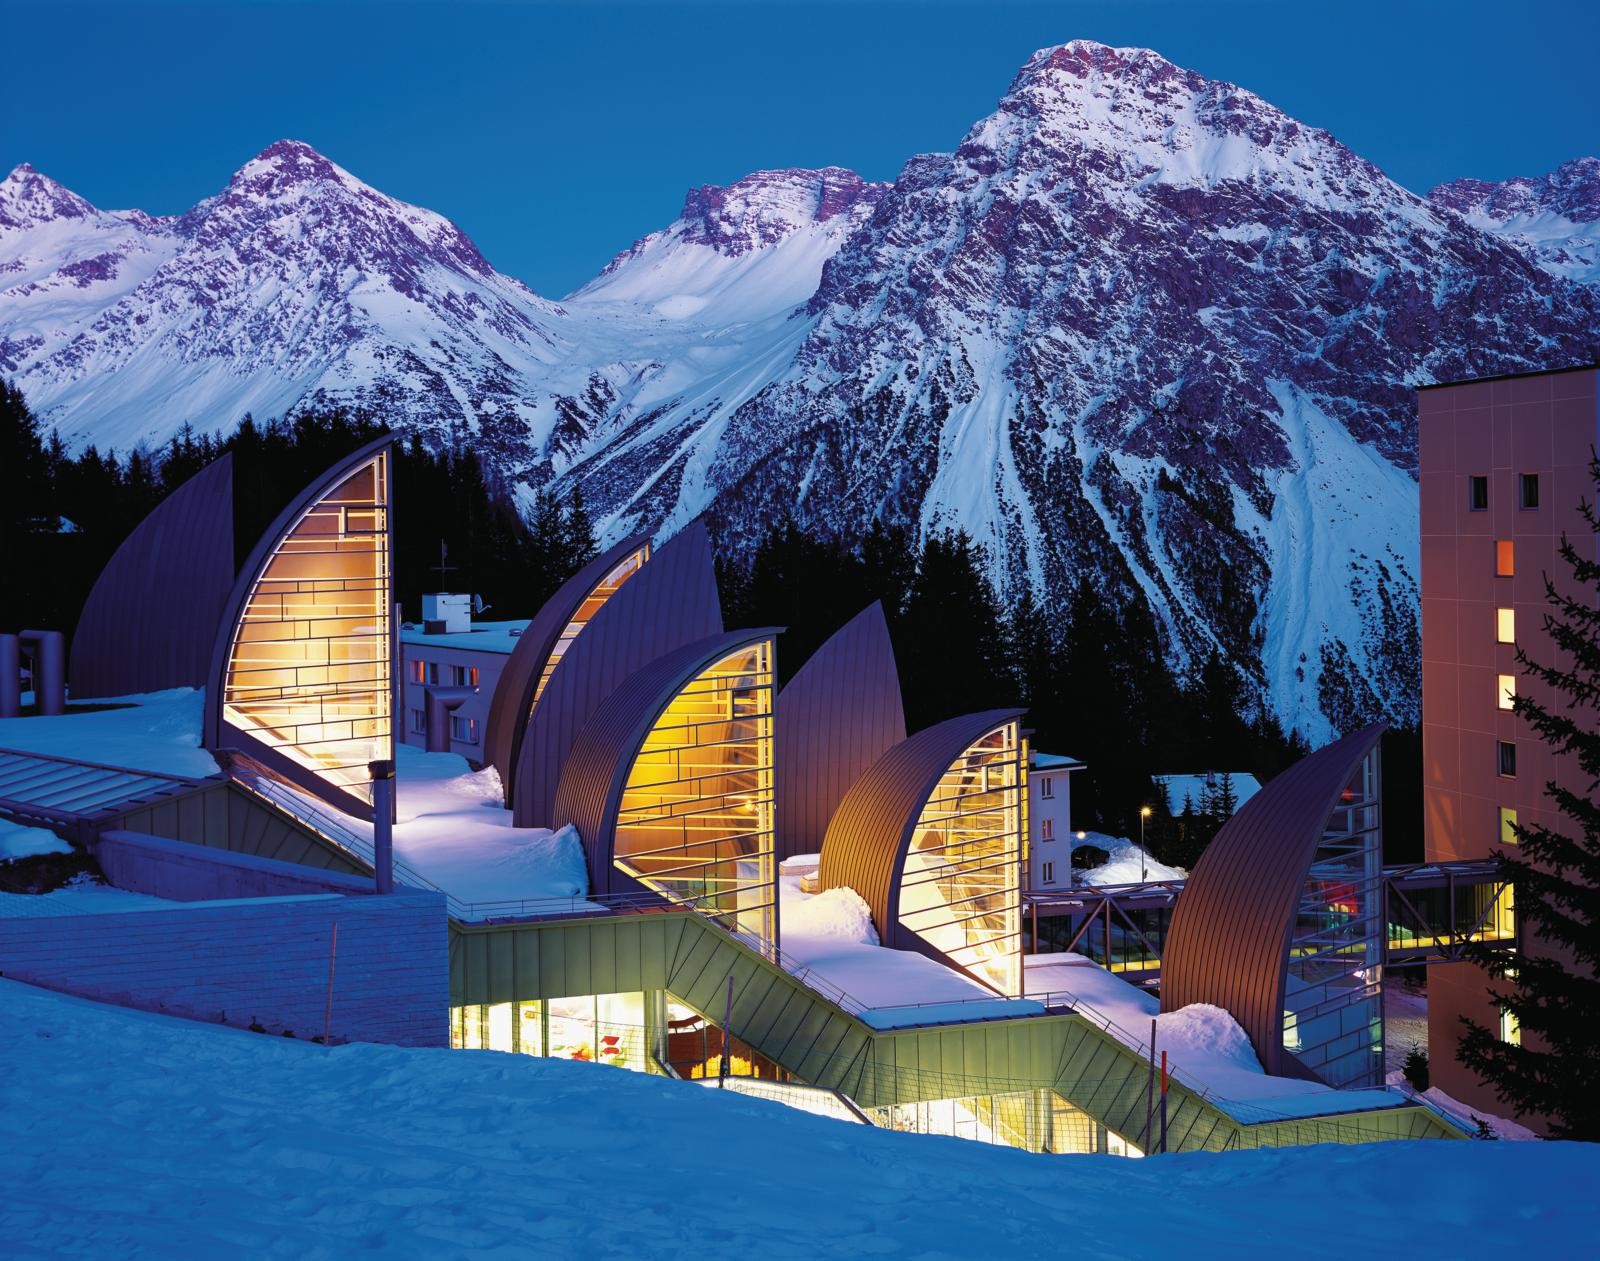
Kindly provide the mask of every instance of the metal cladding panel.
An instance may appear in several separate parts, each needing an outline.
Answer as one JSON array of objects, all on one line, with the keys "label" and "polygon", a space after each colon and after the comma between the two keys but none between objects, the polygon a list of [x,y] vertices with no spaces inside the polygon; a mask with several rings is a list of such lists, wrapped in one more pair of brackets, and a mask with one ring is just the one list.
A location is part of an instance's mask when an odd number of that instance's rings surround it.
[{"label": "metal cladding panel", "polygon": [[1349,780],[1378,741],[1386,725],[1374,724],[1323,747],[1272,779],[1220,829],[1195,866],[1174,909],[1163,953],[1160,1010],[1170,1012],[1193,1003],[1208,1003],[1228,1010],[1245,1030],[1267,1073],[1306,1076],[1306,1071],[1283,1047],[1283,1018],[1289,943],[1301,892],[1329,818]]},{"label": "metal cladding panel", "polygon": [[613,868],[612,845],[616,814],[632,763],[652,725],[681,689],[704,669],[741,648],[774,638],[776,628],[757,628],[715,634],[675,649],[635,672],[603,698],[575,740],[562,766],[551,815],[554,827],[575,826],[588,860],[592,892],[644,892],[644,887]]},{"label": "metal cladding panel", "polygon": [[579,734],[609,694],[638,670],[679,647],[719,633],[723,630],[712,553],[705,527],[697,520],[662,547],[598,612],[555,667],[523,736],[513,775],[513,824],[518,827],[545,827],[552,822],[559,780]]},{"label": "metal cladding panel", "polygon": [[782,808],[776,814],[776,852],[778,860],[819,851],[831,819],[848,790],[879,757],[906,737],[902,700],[893,650],[881,604],[875,601],[824,643],[781,692],[777,705],[775,795]]},{"label": "metal cladding panel", "polygon": [[502,669],[491,702],[484,734],[485,761],[499,772],[507,807],[512,805],[513,774],[538,683],[551,652],[563,632],[592,590],[625,558],[648,543],[648,535],[630,538],[607,550],[567,580],[541,608],[519,638]]},{"label": "metal cladding panel", "polygon": [[1025,714],[1022,709],[1000,709],[952,718],[918,732],[890,748],[846,792],[828,826],[821,851],[819,877],[821,889],[844,886],[854,889],[867,903],[883,946],[923,950],[921,939],[899,926],[899,885],[912,831],[925,803],[950,765],[972,744],[992,730]]},{"label": "metal cladding panel", "polygon": [[[215,629],[204,689],[202,748],[240,747],[309,792],[358,817],[371,819],[371,804],[343,790],[254,737],[223,721],[223,703],[231,648],[235,632],[266,564],[308,509],[339,486],[358,469],[392,447],[394,436],[385,435],[349,454],[328,469],[293,498],[263,534],[236,575]],[[393,573],[394,522],[391,457],[388,467],[391,483],[387,497],[388,511],[389,574]],[[396,714],[391,712],[389,760],[394,758]],[[391,687],[398,683],[398,660],[390,660]],[[391,654],[395,654],[395,640],[391,633]]]},{"label": "metal cladding panel", "polygon": [[217,624],[233,582],[233,483],[231,454],[224,454],[188,479],[157,506],[124,541],[101,572],[83,607],[72,642],[70,680],[75,698],[118,696],[181,687],[200,687],[206,682]]}]

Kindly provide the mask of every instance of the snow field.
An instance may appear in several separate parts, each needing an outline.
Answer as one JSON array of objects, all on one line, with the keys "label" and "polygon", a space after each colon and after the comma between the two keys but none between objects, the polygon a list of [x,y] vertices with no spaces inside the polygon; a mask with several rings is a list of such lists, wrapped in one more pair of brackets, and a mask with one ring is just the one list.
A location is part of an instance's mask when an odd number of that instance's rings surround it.
[{"label": "snow field", "polygon": [[1574,1144],[1408,1143],[1169,1156],[1141,1161],[1037,1156],[957,1139],[922,1137],[852,1126],[733,1094],[596,1066],[488,1052],[421,1051],[360,1044],[330,1048],[103,1007],[0,980],[0,1076],[6,1103],[0,1110],[0,1240],[8,1257],[459,1257],[915,1257],[927,1261],[1013,1256],[1070,1240],[1074,1253],[1132,1258],[1439,1257],[1563,1245],[1581,1255],[1591,1239],[1590,1191],[1600,1171],[1600,1148]]}]

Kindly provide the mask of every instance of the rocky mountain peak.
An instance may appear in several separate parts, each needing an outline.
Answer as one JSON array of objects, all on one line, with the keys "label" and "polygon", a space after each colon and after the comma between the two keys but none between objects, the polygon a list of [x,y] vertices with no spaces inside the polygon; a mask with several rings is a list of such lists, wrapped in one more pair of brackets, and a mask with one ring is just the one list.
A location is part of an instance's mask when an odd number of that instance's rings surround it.
[{"label": "rocky mountain peak", "polygon": [[342,184],[360,183],[308,144],[297,140],[283,139],[270,144],[236,172],[228,184],[228,191],[267,197],[278,196],[305,186],[325,183]]},{"label": "rocky mountain peak", "polygon": [[680,218],[683,228],[682,239],[734,256],[777,243],[796,229],[814,223],[825,223],[843,214],[869,212],[889,186],[867,181],[854,172],[837,166],[813,170],[791,169],[757,171],[727,186],[703,185],[687,193]]},{"label": "rocky mountain peak", "polygon": [[1473,226],[1504,238],[1528,254],[1540,266],[1553,274],[1584,283],[1600,283],[1600,158],[1589,156],[1567,161],[1541,177],[1518,177],[1503,181],[1460,179],[1436,187],[1429,195],[1429,202],[1464,215]]},{"label": "rocky mountain peak", "polygon": [[54,180],[38,171],[29,163],[24,162],[13,169],[0,185],[0,228],[22,229],[59,219],[89,219],[98,212],[92,205]]}]

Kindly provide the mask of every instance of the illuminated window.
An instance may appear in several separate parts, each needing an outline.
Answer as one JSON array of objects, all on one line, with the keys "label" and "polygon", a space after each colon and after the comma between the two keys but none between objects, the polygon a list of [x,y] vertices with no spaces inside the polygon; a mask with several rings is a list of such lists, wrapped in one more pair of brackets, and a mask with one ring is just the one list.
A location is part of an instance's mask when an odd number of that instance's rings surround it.
[{"label": "illuminated window", "polygon": [[612,595],[647,562],[650,556],[650,546],[646,544],[613,567],[588,594],[556,640],[543,666],[529,711],[530,717],[557,665],[578,635]]},{"label": "illuminated window", "polygon": [[900,892],[900,923],[948,958],[1009,996],[1020,994],[1020,865],[1026,825],[1024,744],[1015,720],[992,730],[968,748],[944,773],[915,825],[905,863]]},{"label": "illuminated window", "polygon": [[1515,689],[1515,676],[1500,673],[1497,677],[1497,705],[1500,710],[1510,710],[1514,707]]},{"label": "illuminated window", "polygon": [[480,671],[478,667],[470,667],[467,672],[467,681],[469,685],[475,687],[479,686],[480,678]]},{"label": "illuminated window", "polygon": [[1515,809],[1500,807],[1499,812],[1499,842],[1503,845],[1518,845],[1518,837],[1515,830],[1518,822],[1518,815]]},{"label": "illuminated window", "polygon": [[1516,745],[1509,741],[1497,741],[1497,773],[1504,777],[1515,777],[1517,773],[1517,754]]},{"label": "illuminated window", "polygon": [[1040,839],[1043,841],[1049,841],[1054,839],[1053,834],[1053,819],[1046,817],[1040,820]]},{"label": "illuminated window", "polygon": [[1050,776],[1045,776],[1040,778],[1040,797],[1043,799],[1049,799],[1053,798],[1053,791],[1054,777]]},{"label": "illuminated window", "polygon": [[1524,473],[1519,476],[1519,503],[1521,508],[1526,510],[1537,509],[1540,503],[1539,486],[1539,478],[1537,474]]},{"label": "illuminated window", "polygon": [[1514,542],[1510,540],[1497,540],[1496,545],[1496,576],[1513,577],[1515,572],[1514,557]]},{"label": "illuminated window", "polygon": [[426,682],[426,669],[424,661],[420,659],[413,659],[410,663],[409,673],[411,681],[420,684]]},{"label": "illuminated window", "polygon": [[1511,1045],[1521,1045],[1520,1025],[1514,1013],[1508,1008],[1502,1008],[1500,1012],[1499,1031],[1500,1040]]},{"label": "illuminated window", "polygon": [[536,1056],[549,1056],[645,1071],[644,993],[627,992],[518,1002],[451,1007],[451,1047],[458,1049],[482,1049]]},{"label": "illuminated window", "polygon": [[1046,884],[1053,884],[1055,879],[1054,862],[1046,862],[1042,864],[1042,882]]},{"label": "illuminated window", "polygon": [[388,532],[389,470],[387,453],[380,453],[303,512],[266,560],[249,593],[232,641],[223,691],[224,720],[334,784],[364,798],[369,795],[370,761],[393,757],[391,732],[390,617],[392,595]]},{"label": "illuminated window", "polygon": [[1469,511],[1486,511],[1488,507],[1488,476],[1470,475],[1468,479],[1468,505]]},{"label": "illuminated window", "polygon": [[617,816],[613,853],[615,866],[673,901],[688,904],[726,926],[771,944],[775,931],[775,898],[773,816],[773,689],[771,641],[764,641],[735,651],[702,671],[675,696],[648,733],[629,772]]},{"label": "illuminated window", "polygon": [[1504,644],[1515,644],[1515,614],[1513,608],[1497,608],[1496,613],[1496,624],[1497,642]]}]

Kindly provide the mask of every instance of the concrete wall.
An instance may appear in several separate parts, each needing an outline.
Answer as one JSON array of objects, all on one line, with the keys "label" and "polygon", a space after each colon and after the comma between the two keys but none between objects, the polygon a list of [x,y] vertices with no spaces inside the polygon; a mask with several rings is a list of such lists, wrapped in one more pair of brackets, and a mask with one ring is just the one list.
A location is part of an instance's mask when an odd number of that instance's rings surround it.
[{"label": "concrete wall", "polygon": [[294,898],[237,902],[199,902],[141,911],[0,920],[0,973],[56,990],[127,1006],[244,1027],[256,1021],[274,1034],[289,1029],[302,1039],[322,1035],[333,927],[338,926],[331,1027],[333,1039],[424,1046],[447,1046],[449,988],[446,908],[442,894],[405,892],[381,897],[312,894]]},{"label": "concrete wall", "polygon": [[375,886],[370,878],[204,847],[127,830],[110,830],[89,843],[109,883],[117,888],[182,902],[291,896],[318,893],[349,895],[374,894]]},{"label": "concrete wall", "polygon": [[[451,739],[451,750],[477,764],[485,761],[485,735],[493,694],[510,653],[469,648],[450,643],[451,635],[428,635],[423,645],[403,637],[400,647],[402,675],[401,706],[396,733],[399,740],[419,748],[426,748],[425,727],[418,727],[425,714],[427,686],[472,686],[472,670],[477,670],[477,695],[468,698],[452,712],[455,717],[476,723],[476,741]],[[470,633],[454,638],[470,639]],[[419,666],[423,677],[416,678]],[[402,633],[415,637],[417,632]]]},{"label": "concrete wall", "polygon": [[[1071,852],[1074,838],[1071,828],[1071,770],[1066,767],[1034,767],[1029,773],[1029,816],[1030,838],[1026,889],[1033,891],[1070,889],[1072,882]],[[1045,864],[1050,864],[1050,880],[1045,879]],[[1045,796],[1047,788],[1051,795]]]}]

